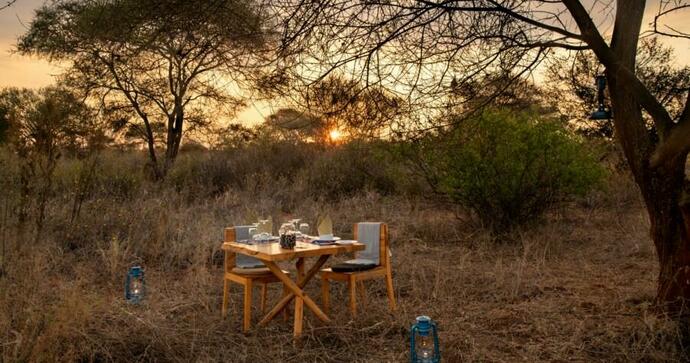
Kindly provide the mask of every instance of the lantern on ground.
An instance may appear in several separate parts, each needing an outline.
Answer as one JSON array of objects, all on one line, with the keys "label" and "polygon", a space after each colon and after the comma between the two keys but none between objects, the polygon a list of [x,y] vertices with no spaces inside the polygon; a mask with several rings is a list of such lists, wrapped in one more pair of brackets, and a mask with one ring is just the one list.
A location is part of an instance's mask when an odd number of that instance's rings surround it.
[{"label": "lantern on ground", "polygon": [[606,85],[606,78],[602,75],[598,75],[596,78],[597,92],[598,106],[597,110],[592,113],[590,117],[591,120],[608,120],[612,118],[612,114],[610,110],[606,106],[604,100],[604,92]]},{"label": "lantern on ground", "polygon": [[440,362],[439,340],[438,341],[437,325],[427,316],[418,316],[415,323],[411,328],[410,337],[410,355],[412,363],[436,363]]},{"label": "lantern on ground", "polygon": [[145,293],[144,271],[139,265],[130,267],[126,277],[125,288],[125,297],[126,301],[134,304],[138,304],[144,297]]}]

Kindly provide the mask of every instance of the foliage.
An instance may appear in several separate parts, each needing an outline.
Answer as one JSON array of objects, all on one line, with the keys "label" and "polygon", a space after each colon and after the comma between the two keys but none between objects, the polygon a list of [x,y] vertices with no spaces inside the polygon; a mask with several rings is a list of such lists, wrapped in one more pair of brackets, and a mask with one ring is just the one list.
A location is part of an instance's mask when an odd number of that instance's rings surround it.
[{"label": "foliage", "polygon": [[46,203],[53,187],[53,176],[59,159],[63,152],[78,150],[102,138],[94,137],[97,129],[90,122],[89,108],[72,94],[63,89],[53,87],[36,91],[24,89],[6,89],[0,92],[0,108],[8,125],[6,134],[11,151],[19,157],[20,173],[20,182],[19,223],[24,224],[33,210],[36,227],[36,239],[40,234],[45,218]]},{"label": "foliage", "polygon": [[6,140],[21,157],[30,157],[32,153],[46,154],[59,152],[55,148],[74,152],[90,143],[96,142],[97,127],[91,117],[88,107],[72,93],[65,89],[56,87],[49,87],[36,91],[25,89],[8,88],[0,91],[0,115],[4,115],[3,120],[6,136]]},{"label": "foliage", "polygon": [[[182,153],[179,161],[166,178],[166,184],[173,186],[177,191],[193,198],[202,195],[220,195],[231,190],[250,192],[280,201],[284,210],[291,210],[295,202],[301,199],[326,200],[333,201],[373,191],[383,195],[398,193],[415,193],[420,190],[421,181],[407,174],[408,169],[388,151],[394,146],[390,142],[355,141],[341,145],[327,147],[319,144],[281,140],[256,139],[241,146],[218,151]],[[290,189],[289,194],[283,187]]]},{"label": "foliage", "polygon": [[554,204],[571,195],[582,195],[602,179],[603,171],[589,152],[560,125],[552,120],[540,118],[528,111],[518,112],[499,111],[489,109],[457,126],[446,134],[429,141],[438,142],[443,146],[431,153],[431,159],[438,173],[438,188],[454,201],[471,209],[484,224],[496,232],[503,232],[515,226],[533,221]]},{"label": "foliage", "polygon": [[408,182],[405,172],[401,165],[395,162],[388,150],[392,145],[387,142],[375,142],[354,141],[325,150],[318,158],[314,160],[307,176],[308,184],[328,200],[333,201],[359,194],[363,191],[372,190],[384,195],[390,195],[395,193],[409,191],[405,182]]}]

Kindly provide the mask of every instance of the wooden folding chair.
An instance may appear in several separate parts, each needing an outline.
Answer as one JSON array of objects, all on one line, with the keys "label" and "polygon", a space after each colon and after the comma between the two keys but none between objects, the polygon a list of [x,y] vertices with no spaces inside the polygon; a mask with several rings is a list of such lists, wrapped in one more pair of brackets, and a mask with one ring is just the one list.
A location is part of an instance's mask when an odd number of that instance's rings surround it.
[{"label": "wooden folding chair", "polygon": [[[251,308],[253,287],[257,284],[261,284],[261,297],[260,304],[262,313],[265,313],[267,296],[267,285],[270,283],[280,283],[281,281],[266,267],[243,268],[236,265],[236,254],[225,250],[224,277],[224,287],[222,309],[222,317],[226,318],[229,300],[229,292],[230,282],[238,283],[244,287],[243,332],[247,332],[251,326]],[[237,231],[235,227],[225,228],[224,235],[225,242],[236,242]],[[287,290],[284,286],[282,294],[287,295]],[[285,311],[285,319],[288,315],[287,309]],[[245,227],[236,227],[239,228],[247,228]]]},{"label": "wooden folding chair", "polygon": [[[380,223],[379,236],[379,245],[378,254],[379,264],[372,269],[354,272],[336,272],[329,268],[321,270],[322,286],[322,295],[324,311],[328,313],[330,309],[330,301],[329,280],[345,282],[349,284],[350,309],[353,316],[357,316],[356,295],[356,290],[357,282],[377,278],[385,278],[390,309],[395,311],[396,305],[393,286],[392,275],[391,256],[389,247],[388,226],[384,223]],[[359,223],[354,225],[354,239],[366,244],[368,243],[358,238]],[[358,254],[355,254],[356,259]],[[362,289],[364,288],[362,283]]]}]

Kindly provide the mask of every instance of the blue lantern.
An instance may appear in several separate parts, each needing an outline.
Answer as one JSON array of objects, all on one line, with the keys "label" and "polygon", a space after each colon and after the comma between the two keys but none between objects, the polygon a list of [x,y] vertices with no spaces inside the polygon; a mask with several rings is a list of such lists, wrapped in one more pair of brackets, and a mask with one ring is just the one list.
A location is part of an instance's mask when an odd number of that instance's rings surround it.
[{"label": "blue lantern", "polygon": [[125,298],[129,303],[137,304],[144,298],[145,292],[144,270],[139,266],[137,265],[130,267],[126,277],[125,288]]},{"label": "blue lantern", "polygon": [[411,327],[410,346],[410,355],[412,363],[436,363],[440,362],[440,354],[437,327],[435,323],[427,316],[420,316],[416,318],[416,323]]},{"label": "blue lantern", "polygon": [[612,118],[612,114],[610,110],[605,106],[604,99],[604,92],[606,85],[606,78],[602,75],[598,75],[596,78],[596,83],[598,92],[597,96],[598,100],[598,109],[591,114],[590,119],[593,120],[608,120]]}]

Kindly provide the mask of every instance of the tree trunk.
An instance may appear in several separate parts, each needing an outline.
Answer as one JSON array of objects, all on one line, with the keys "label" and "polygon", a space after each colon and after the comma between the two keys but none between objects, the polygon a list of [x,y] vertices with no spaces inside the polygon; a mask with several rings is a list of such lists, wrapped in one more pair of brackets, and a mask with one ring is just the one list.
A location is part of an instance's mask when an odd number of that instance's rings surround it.
[{"label": "tree trunk", "polygon": [[643,120],[636,103],[626,94],[624,85],[619,85],[613,76],[611,90],[617,137],[623,149],[636,182],[640,189],[651,224],[650,234],[655,246],[660,269],[659,271],[656,303],[673,315],[686,315],[684,304],[690,301],[690,217],[690,203],[684,200],[683,193],[685,183],[685,155],[662,167],[654,169],[649,164],[649,158],[656,144],[655,137],[645,128]]},{"label": "tree trunk", "polygon": [[685,155],[662,167],[654,169],[649,164],[649,159],[656,143],[656,138],[645,127],[638,105],[627,92],[624,84],[618,84],[615,75],[611,75],[611,92],[613,108],[615,112],[616,136],[623,149],[636,182],[640,189],[651,224],[650,234],[655,246],[660,267],[656,302],[661,307],[665,307],[668,312],[674,315],[685,315],[684,306],[686,300],[690,303],[690,240],[688,231],[690,231],[690,204],[685,203],[682,198],[685,181]]},{"label": "tree trunk", "polygon": [[685,174],[685,154],[660,168],[651,168],[649,160],[659,140],[667,135],[654,135],[647,127],[643,118],[641,105],[631,92],[632,87],[621,73],[623,68],[634,72],[640,28],[644,12],[645,0],[617,2],[616,19],[611,44],[611,49],[615,55],[615,62],[606,64],[606,73],[610,83],[610,89],[616,137],[622,148],[636,182],[642,194],[651,224],[650,235],[655,245],[660,268],[656,301],[658,305],[673,314],[685,315],[684,306],[686,300],[690,298],[690,242],[688,235],[690,224],[690,208],[681,205]]},{"label": "tree trunk", "polygon": [[149,131],[147,138],[147,148],[149,155],[149,162],[153,176],[155,180],[162,180],[164,176],[163,171],[162,171],[157,158],[155,147],[155,141],[153,138],[152,132]]},{"label": "tree trunk", "polygon": [[178,154],[183,132],[184,111],[181,105],[178,105],[173,115],[171,115],[168,124],[168,132],[167,137],[165,159],[163,169],[163,173],[165,176],[172,167]]},{"label": "tree trunk", "polygon": [[651,223],[651,236],[655,245],[660,268],[659,272],[656,302],[661,307],[665,307],[668,312],[675,315],[688,316],[688,310],[685,304],[690,301],[690,241],[688,231],[690,231],[690,205],[684,202],[682,196],[684,184],[684,170],[685,158],[680,158],[684,160],[676,161],[673,165],[658,172],[658,177],[653,178],[646,194],[645,200]]}]

